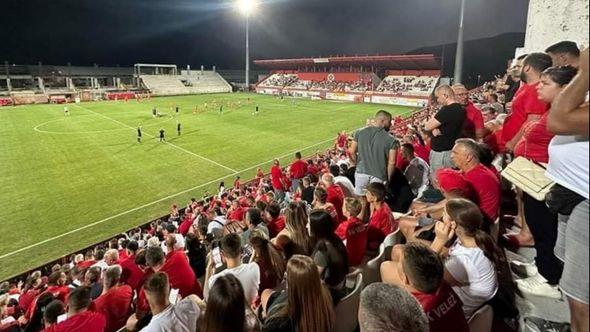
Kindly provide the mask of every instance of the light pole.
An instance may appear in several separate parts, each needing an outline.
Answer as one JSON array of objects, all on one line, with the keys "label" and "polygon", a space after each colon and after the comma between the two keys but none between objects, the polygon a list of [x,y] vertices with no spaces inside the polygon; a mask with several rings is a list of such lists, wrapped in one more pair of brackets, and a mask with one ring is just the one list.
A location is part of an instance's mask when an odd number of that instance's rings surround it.
[{"label": "light pole", "polygon": [[463,34],[464,18],[465,4],[465,0],[461,0],[461,5],[459,23],[457,45],[456,54],[455,58],[454,79],[454,83],[462,83],[463,59]]},{"label": "light pole", "polygon": [[250,82],[249,75],[250,68],[249,51],[249,22],[250,16],[255,6],[255,0],[239,0],[238,5],[239,9],[245,17],[246,23],[246,39],[245,44],[246,48],[245,55],[245,81],[246,91],[249,91],[249,80]]}]

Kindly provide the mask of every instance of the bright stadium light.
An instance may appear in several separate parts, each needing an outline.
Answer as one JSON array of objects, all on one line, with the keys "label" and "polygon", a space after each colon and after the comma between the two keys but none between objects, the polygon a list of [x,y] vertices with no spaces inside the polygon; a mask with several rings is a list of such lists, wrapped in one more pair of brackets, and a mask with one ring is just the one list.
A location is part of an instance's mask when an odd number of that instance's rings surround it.
[{"label": "bright stadium light", "polygon": [[256,0],[238,0],[237,6],[241,13],[245,16],[246,22],[246,48],[245,63],[246,61],[245,70],[245,83],[246,91],[249,91],[249,73],[250,69],[249,50],[249,21],[250,17],[255,9],[256,5]]},{"label": "bright stadium light", "polygon": [[238,0],[238,7],[241,13],[247,16],[248,16],[252,13],[255,8],[255,0]]}]

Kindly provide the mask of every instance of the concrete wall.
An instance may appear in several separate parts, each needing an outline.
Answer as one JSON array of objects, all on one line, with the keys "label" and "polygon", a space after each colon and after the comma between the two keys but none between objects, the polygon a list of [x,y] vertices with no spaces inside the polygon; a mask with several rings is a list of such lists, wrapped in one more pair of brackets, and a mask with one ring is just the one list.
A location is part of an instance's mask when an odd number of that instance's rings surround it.
[{"label": "concrete wall", "polygon": [[583,46],[589,46],[589,4],[590,0],[529,0],[529,7],[526,32],[525,43],[524,47],[516,49],[516,56],[525,53],[536,51],[542,51],[548,46],[559,41],[568,40],[574,41]]}]

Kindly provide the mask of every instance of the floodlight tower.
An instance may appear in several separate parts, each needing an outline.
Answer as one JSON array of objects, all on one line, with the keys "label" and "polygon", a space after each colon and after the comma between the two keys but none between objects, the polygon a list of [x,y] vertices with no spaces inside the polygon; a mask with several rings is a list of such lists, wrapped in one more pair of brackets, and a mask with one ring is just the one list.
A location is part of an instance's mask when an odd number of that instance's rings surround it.
[{"label": "floodlight tower", "polygon": [[456,52],[455,60],[454,77],[454,83],[462,83],[463,61],[463,52],[464,47],[463,34],[464,19],[465,5],[466,0],[461,0],[461,5],[459,23],[458,32],[458,36]]},{"label": "floodlight tower", "polygon": [[237,4],[240,11],[245,16],[246,24],[246,37],[245,72],[245,78],[246,90],[249,91],[249,73],[250,69],[249,50],[249,22],[250,16],[255,8],[255,0],[238,0]]}]

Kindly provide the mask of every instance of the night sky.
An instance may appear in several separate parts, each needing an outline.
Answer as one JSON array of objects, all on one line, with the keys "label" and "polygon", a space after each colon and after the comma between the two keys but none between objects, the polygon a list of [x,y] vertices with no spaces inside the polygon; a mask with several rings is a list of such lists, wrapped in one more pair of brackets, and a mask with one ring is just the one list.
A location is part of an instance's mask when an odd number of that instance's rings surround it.
[{"label": "night sky", "polygon": [[[70,62],[74,65],[131,65],[137,62],[173,63],[180,65],[215,65],[219,68],[242,68],[244,53],[244,19],[234,7],[235,1],[212,0],[4,0],[0,9],[0,61],[21,64],[35,64],[39,62],[60,65]],[[251,21],[251,55],[252,59],[313,56],[402,53],[418,48],[455,42],[461,0],[268,0],[261,3]],[[528,0],[467,0],[465,40],[490,37],[509,32],[525,32]]]}]

